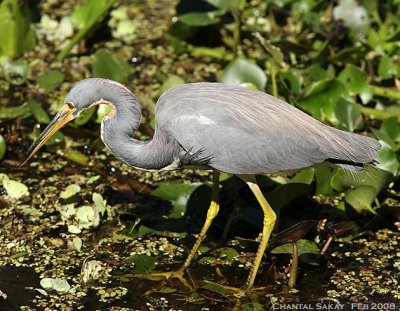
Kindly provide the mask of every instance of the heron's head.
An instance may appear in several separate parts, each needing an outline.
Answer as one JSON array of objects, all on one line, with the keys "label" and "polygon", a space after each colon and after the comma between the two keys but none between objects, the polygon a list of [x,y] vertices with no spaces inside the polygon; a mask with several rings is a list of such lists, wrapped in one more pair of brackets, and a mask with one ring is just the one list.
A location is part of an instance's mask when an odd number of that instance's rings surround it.
[{"label": "heron's head", "polygon": [[61,128],[66,124],[76,118],[83,111],[95,105],[106,103],[110,104],[111,103],[103,99],[102,94],[107,94],[107,84],[112,83],[113,81],[102,79],[91,78],[93,79],[86,79],[79,82],[73,87],[66,97],[61,108],[50,123],[33,143],[28,150],[26,158],[22,163],[21,166],[27,163],[42,146]]}]

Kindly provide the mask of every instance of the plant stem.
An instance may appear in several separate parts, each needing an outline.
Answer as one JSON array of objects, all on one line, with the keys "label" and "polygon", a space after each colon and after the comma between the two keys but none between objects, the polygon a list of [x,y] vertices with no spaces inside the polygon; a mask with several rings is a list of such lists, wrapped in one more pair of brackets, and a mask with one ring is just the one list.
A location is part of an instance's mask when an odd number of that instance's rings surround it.
[{"label": "plant stem", "polygon": [[393,111],[382,110],[378,110],[373,108],[365,107],[361,105],[359,105],[360,108],[362,113],[370,118],[376,119],[379,120],[383,120],[392,117],[396,117],[399,122],[400,122],[400,114]]},{"label": "plant stem", "polygon": [[74,36],[68,44],[57,56],[58,59],[62,60],[68,55],[71,50],[92,28],[98,21],[112,6],[117,0],[110,0],[105,7],[103,11],[99,12],[99,14],[93,18],[91,22],[89,23]]},{"label": "plant stem", "polygon": [[399,100],[400,100],[400,91],[397,90],[392,88],[388,88],[377,86],[371,86],[374,95],[392,99]]},{"label": "plant stem", "polygon": [[292,246],[293,246],[292,261],[290,269],[290,274],[288,283],[289,289],[295,288],[297,278],[298,260],[298,250],[297,243],[293,241]]}]

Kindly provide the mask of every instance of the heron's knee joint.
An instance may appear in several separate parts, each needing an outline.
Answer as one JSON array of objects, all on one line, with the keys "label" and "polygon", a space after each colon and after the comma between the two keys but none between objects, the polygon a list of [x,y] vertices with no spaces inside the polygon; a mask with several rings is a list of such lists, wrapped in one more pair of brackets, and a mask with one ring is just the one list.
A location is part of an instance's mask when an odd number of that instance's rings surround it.
[{"label": "heron's knee joint", "polygon": [[207,218],[212,218],[216,217],[217,213],[218,215],[219,209],[219,204],[218,204],[215,202],[211,202],[211,204],[208,210],[207,214]]}]

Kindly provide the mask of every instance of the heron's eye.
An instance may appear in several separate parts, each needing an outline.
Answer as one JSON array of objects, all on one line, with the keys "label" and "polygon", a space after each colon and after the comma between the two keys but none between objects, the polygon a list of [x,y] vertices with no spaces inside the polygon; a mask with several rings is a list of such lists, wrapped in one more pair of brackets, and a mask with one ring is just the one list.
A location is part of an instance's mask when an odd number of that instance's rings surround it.
[{"label": "heron's eye", "polygon": [[67,105],[69,109],[74,109],[75,107],[73,103],[71,102],[67,102],[66,105]]}]

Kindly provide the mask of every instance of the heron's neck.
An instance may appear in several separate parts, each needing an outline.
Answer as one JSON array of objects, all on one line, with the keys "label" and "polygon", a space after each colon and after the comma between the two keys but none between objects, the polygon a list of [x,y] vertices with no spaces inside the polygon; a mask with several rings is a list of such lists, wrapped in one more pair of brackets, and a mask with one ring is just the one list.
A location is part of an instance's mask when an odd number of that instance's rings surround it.
[{"label": "heron's neck", "polygon": [[113,102],[115,111],[111,112],[109,117],[105,118],[102,123],[101,136],[103,141],[110,151],[120,160],[133,167],[146,170],[158,170],[166,167],[172,164],[177,157],[179,150],[179,145],[176,141],[160,131],[156,129],[153,139],[145,142],[133,138],[133,134],[138,128],[140,124],[141,114],[141,109],[140,105],[134,97],[133,97],[122,102],[117,100]]}]

